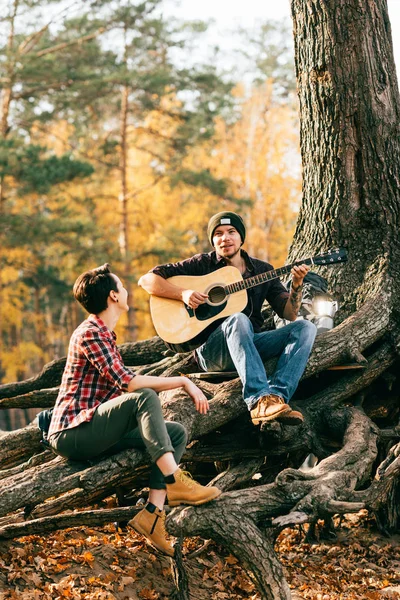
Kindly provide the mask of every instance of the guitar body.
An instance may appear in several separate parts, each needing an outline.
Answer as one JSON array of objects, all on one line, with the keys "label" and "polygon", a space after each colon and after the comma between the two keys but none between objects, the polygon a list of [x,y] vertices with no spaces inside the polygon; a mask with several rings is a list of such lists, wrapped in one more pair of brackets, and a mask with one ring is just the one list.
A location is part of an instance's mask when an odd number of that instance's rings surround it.
[{"label": "guitar body", "polygon": [[171,349],[177,352],[187,352],[193,350],[206,341],[210,334],[224,318],[241,311],[246,307],[248,300],[247,293],[245,289],[223,298],[220,293],[221,287],[244,280],[238,268],[227,266],[203,276],[175,276],[168,279],[169,282],[180,287],[210,294],[209,300],[194,310],[189,308],[181,301],[155,296],[150,296],[150,309],[153,323],[157,333]]},{"label": "guitar body", "polygon": [[150,307],[153,323],[158,335],[163,339],[170,348],[176,352],[187,352],[195,349],[205,342],[211,333],[226,317],[243,311],[247,305],[248,299],[246,288],[250,288],[272,280],[290,272],[293,266],[302,264],[311,265],[327,265],[347,262],[347,251],[343,248],[338,248],[310,258],[303,259],[275,270],[268,271],[243,280],[241,273],[237,268],[230,266],[224,267],[212,273],[202,276],[175,276],[167,279],[172,283],[185,289],[189,289],[208,294],[208,301],[195,309],[191,309],[182,302],[152,295],[150,299]]}]

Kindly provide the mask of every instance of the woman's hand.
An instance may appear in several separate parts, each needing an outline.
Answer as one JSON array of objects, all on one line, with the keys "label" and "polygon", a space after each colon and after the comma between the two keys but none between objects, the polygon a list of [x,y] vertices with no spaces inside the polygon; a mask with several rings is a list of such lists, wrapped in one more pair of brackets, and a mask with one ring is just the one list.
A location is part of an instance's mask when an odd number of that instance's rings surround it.
[{"label": "woman's hand", "polygon": [[185,377],[184,380],[183,388],[189,395],[192,399],[196,409],[200,414],[207,414],[209,408],[209,404],[207,399],[203,392],[188,378]]}]

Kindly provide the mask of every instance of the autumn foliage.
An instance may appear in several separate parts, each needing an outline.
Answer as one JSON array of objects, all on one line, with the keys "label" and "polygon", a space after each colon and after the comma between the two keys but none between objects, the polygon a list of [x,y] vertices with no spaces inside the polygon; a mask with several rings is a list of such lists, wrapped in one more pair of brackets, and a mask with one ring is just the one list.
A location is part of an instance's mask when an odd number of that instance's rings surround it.
[{"label": "autumn foliage", "polygon": [[[76,276],[84,270],[108,261],[123,279],[131,295],[131,312],[117,332],[120,342],[146,338],[154,334],[148,310],[148,297],[135,285],[141,274],[154,265],[210,250],[205,234],[206,224],[212,213],[226,207],[242,213],[249,227],[247,250],[279,266],[285,261],[299,205],[300,191],[297,108],[291,92],[284,97],[276,94],[276,84],[267,73],[247,85],[220,75],[213,64],[197,65],[190,70],[176,68],[168,54],[175,46],[177,33],[154,12],[160,2],[154,0],[145,11],[120,13],[104,2],[104,16],[109,19],[107,26],[89,12],[74,18],[61,12],[57,30],[41,14],[33,26],[24,25],[20,2],[10,7],[7,49],[1,50],[8,73],[2,95],[2,127],[0,133],[0,382],[21,380],[38,371],[47,361],[65,355],[70,333],[85,315],[72,303],[71,288]],[[106,47],[109,31],[119,32],[124,29],[124,40],[113,53]],[[36,0],[35,8],[45,9],[46,1]],[[140,42],[135,39],[135,30],[142,34]],[[65,84],[54,87],[55,78]]]}]

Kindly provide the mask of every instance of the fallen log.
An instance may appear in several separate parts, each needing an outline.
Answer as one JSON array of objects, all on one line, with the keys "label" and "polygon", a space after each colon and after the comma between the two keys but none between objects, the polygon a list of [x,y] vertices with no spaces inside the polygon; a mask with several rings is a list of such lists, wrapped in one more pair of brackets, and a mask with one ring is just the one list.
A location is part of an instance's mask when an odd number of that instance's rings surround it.
[{"label": "fallen log", "polygon": [[[115,509],[107,509],[70,512],[71,503],[63,509],[68,511],[68,515],[56,513],[56,516],[45,516],[29,518],[29,520],[22,523],[7,523],[3,521],[0,527],[0,539],[6,539],[39,533],[43,534],[60,529],[85,525],[100,525],[115,521],[125,521],[133,517],[142,507],[123,507]],[[225,491],[237,488],[242,484],[246,484],[258,470],[264,459],[260,458],[243,461],[216,476],[209,485],[217,485],[221,490]],[[189,451],[184,459],[193,459]],[[86,495],[86,505],[89,499]]]},{"label": "fallen log", "polygon": [[41,409],[53,407],[57,398],[59,387],[54,387],[52,388],[35,390],[25,393],[0,399],[0,409],[15,408],[41,408]]},{"label": "fallen log", "polygon": [[9,539],[30,535],[43,535],[54,531],[72,527],[85,526],[95,527],[114,522],[130,520],[142,507],[119,507],[121,508],[89,510],[59,515],[55,517],[44,517],[30,520],[26,522],[14,524],[10,524],[0,527],[0,540]]}]

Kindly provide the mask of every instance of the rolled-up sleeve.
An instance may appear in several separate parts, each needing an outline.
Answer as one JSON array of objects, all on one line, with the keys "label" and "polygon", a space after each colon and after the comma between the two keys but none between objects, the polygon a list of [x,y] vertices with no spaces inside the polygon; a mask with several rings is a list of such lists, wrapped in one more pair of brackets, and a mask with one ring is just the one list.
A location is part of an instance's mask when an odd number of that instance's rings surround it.
[{"label": "rolled-up sleeve", "polygon": [[98,370],[101,375],[123,391],[126,391],[130,382],[136,375],[124,365],[114,342],[108,335],[98,331],[91,330],[87,330],[81,340],[81,348],[88,361]]}]

